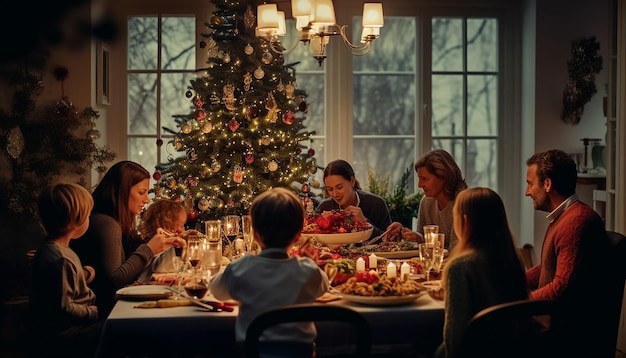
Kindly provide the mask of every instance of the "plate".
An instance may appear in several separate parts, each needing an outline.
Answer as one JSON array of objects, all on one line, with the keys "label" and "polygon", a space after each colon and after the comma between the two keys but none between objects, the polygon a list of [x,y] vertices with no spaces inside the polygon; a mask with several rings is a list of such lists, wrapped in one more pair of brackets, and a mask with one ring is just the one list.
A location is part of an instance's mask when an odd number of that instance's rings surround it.
[{"label": "plate", "polygon": [[375,254],[375,255],[381,257],[389,259],[404,259],[408,258],[419,257],[419,249],[414,249],[416,250],[397,251],[375,252],[372,253]]},{"label": "plate", "polygon": [[427,294],[429,290],[425,290],[418,293],[399,296],[363,296],[340,293],[343,299],[348,301],[365,305],[380,306],[384,306],[401,305],[410,303]]},{"label": "plate", "polygon": [[133,300],[155,300],[167,298],[171,296],[172,292],[168,290],[166,286],[158,285],[138,285],[136,286],[130,286],[119,289],[116,294],[120,299]]},{"label": "plate", "polygon": [[330,245],[339,245],[350,244],[363,241],[367,239],[372,235],[373,228],[368,230],[348,233],[325,234],[311,233],[302,233],[301,235],[305,237],[311,237],[315,239],[319,242],[323,244]]}]

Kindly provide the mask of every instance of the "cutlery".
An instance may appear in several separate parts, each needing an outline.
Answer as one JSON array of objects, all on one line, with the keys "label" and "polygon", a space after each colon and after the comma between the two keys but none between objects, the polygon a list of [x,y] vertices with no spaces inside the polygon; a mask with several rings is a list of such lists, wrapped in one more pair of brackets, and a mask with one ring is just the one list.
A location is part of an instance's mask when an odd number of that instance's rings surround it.
[{"label": "cutlery", "polygon": [[234,308],[232,306],[226,305],[220,302],[212,301],[205,301],[187,296],[184,292],[178,290],[172,287],[165,287],[175,293],[187,299],[196,305],[202,307],[211,311],[212,312],[221,312],[223,311],[232,312]]},{"label": "cutlery", "polygon": [[385,231],[381,234],[371,239],[370,240],[365,242],[365,246],[373,244],[375,242],[386,235],[388,233],[388,229],[387,231]]}]

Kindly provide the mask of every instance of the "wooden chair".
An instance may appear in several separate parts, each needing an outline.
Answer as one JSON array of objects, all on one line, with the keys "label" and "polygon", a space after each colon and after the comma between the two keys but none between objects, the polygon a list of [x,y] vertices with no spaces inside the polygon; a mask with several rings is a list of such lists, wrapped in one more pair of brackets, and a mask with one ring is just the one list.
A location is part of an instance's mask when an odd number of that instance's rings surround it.
[{"label": "wooden chair", "polygon": [[496,305],[486,308],[475,314],[467,326],[459,352],[461,357],[480,357],[485,358],[506,357],[510,358],[535,357],[550,357],[554,351],[550,341],[550,320],[555,312],[556,308],[554,301],[546,300],[520,300]]},{"label": "wooden chair", "polygon": [[526,270],[527,270],[534,266],[532,254],[533,254],[533,245],[529,244],[525,244],[521,247],[517,247],[518,254],[523,265],[525,269]]},{"label": "wooden chair", "polygon": [[268,328],[279,324],[293,322],[304,322],[331,321],[344,322],[353,326],[356,336],[354,357],[367,357],[370,355],[371,339],[371,333],[369,324],[365,318],[359,313],[351,309],[345,307],[333,305],[313,304],[298,304],[281,307],[261,314],[252,321],[247,330],[244,349],[246,358],[255,358],[259,357],[259,339],[262,333]]},{"label": "wooden chair", "polygon": [[603,294],[604,299],[602,304],[606,306],[608,314],[607,319],[608,319],[607,326],[608,331],[606,336],[607,340],[606,357],[614,355],[616,347],[622,306],[626,279],[626,236],[620,233],[612,231],[607,231],[607,235],[611,248],[611,259],[612,265],[608,265],[604,273],[610,275],[608,285]]}]

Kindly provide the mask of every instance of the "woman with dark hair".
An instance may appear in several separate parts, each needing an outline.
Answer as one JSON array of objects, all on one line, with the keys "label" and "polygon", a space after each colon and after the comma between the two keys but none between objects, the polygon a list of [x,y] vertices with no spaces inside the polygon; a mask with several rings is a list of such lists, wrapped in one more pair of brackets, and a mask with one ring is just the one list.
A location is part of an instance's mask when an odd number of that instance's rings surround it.
[{"label": "woman with dark hair", "polygon": [[[83,263],[95,268],[96,274],[91,286],[96,295],[97,303],[102,317],[106,317],[113,307],[115,292],[120,288],[133,282],[137,277],[152,261],[155,255],[174,245],[180,245],[181,239],[174,236],[158,233],[145,243],[140,243],[141,239],[138,235],[135,220],[149,201],[148,193],[150,182],[150,173],[139,164],[129,161],[121,161],[112,166],[104,176],[93,192],[94,206],[90,219],[89,228],[81,240],[74,240],[71,247],[78,255]],[[130,246],[135,249],[129,251]]]},{"label": "woman with dark hair", "polygon": [[355,177],[354,171],[351,165],[347,162],[343,160],[336,160],[331,162],[325,167],[323,180],[328,197],[319,204],[318,211],[345,210],[352,212],[358,220],[369,222],[374,227],[372,238],[382,234],[391,223],[391,219],[388,208],[385,201],[380,197],[371,193],[362,190],[358,181]]},{"label": "woman with dark hair", "polygon": [[487,188],[477,187],[461,191],[453,207],[453,225],[458,241],[451,253],[443,270],[442,281],[445,304],[444,342],[437,350],[435,357],[459,357],[461,352],[458,352],[467,324],[472,317],[481,310],[494,305],[528,298],[525,272],[516,252],[514,239],[510,230],[503,202],[497,193]]},{"label": "woman with dark hair", "polygon": [[452,208],[458,193],[467,188],[467,185],[458,166],[451,155],[446,150],[436,149],[427,153],[416,162],[414,167],[418,177],[418,186],[423,190],[424,194],[418,210],[417,233],[403,227],[401,223],[395,222],[388,227],[387,237],[394,237],[399,234],[404,240],[423,242],[423,225],[439,225],[439,233],[445,234],[445,247],[451,250],[457,239],[452,224]]}]

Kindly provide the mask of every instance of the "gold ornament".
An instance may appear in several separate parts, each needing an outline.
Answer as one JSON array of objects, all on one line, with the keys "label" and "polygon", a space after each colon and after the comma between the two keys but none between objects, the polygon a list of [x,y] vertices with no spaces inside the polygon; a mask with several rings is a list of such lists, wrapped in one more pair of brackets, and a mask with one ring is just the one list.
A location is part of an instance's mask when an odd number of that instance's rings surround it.
[{"label": "gold ornament", "polygon": [[181,127],[181,132],[185,134],[189,134],[191,131],[191,125],[188,123],[184,123]]},{"label": "gold ornament", "polygon": [[274,160],[272,160],[268,165],[268,169],[273,172],[277,170],[278,168],[278,163]]},{"label": "gold ornament", "polygon": [[254,48],[249,44],[248,43],[244,49],[244,53],[247,55],[252,55],[254,52]]},{"label": "gold ornament", "polygon": [[205,122],[202,127],[201,131],[206,134],[212,131],[212,124],[209,122]]},{"label": "gold ornament", "polygon": [[209,207],[209,201],[205,198],[203,198],[199,200],[198,205],[198,209],[201,211],[206,211]]},{"label": "gold ornament", "polygon": [[254,72],[254,77],[257,79],[261,79],[263,78],[265,74],[262,68],[259,66]]}]

